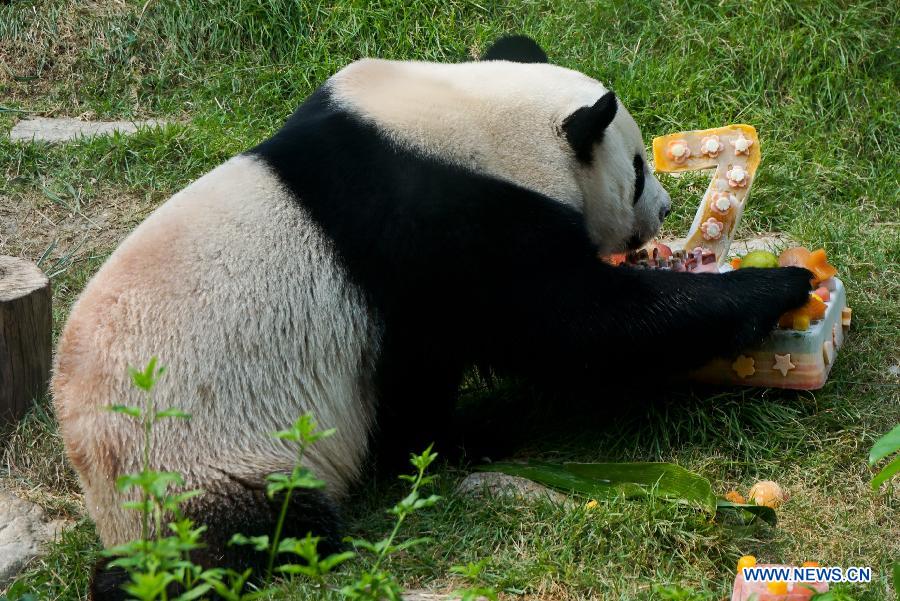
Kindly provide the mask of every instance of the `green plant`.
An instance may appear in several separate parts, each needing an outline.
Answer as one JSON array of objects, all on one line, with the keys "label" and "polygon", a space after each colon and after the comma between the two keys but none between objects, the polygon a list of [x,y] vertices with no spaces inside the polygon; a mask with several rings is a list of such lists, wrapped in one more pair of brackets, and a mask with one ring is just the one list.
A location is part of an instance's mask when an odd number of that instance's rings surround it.
[{"label": "green plant", "polygon": [[659,599],[665,601],[706,601],[710,596],[696,591],[692,589],[685,588],[678,585],[654,585],[652,588],[654,595]]},{"label": "green plant", "polygon": [[485,598],[491,601],[497,601],[497,595],[496,591],[481,584],[482,574],[488,562],[484,559],[478,562],[470,562],[464,566],[460,565],[452,566],[450,572],[460,575],[469,583],[469,587],[454,591],[453,597],[459,597],[459,601],[476,601],[481,598]]},{"label": "green plant", "polygon": [[401,601],[401,590],[396,578],[383,568],[386,559],[392,555],[428,541],[425,537],[414,538],[395,544],[400,528],[407,517],[412,513],[420,509],[433,506],[441,497],[433,495],[422,497],[421,488],[433,480],[434,476],[425,476],[425,471],[437,457],[430,446],[420,455],[411,455],[410,462],[417,471],[411,475],[401,475],[400,478],[411,483],[411,492],[388,511],[395,517],[394,527],[388,536],[376,542],[371,542],[361,538],[347,538],[355,548],[364,550],[374,556],[371,565],[361,573],[355,581],[340,590],[346,598],[363,601],[379,601],[383,599],[394,601]]},{"label": "green plant", "polygon": [[[109,562],[109,567],[120,567],[128,573],[130,580],[122,588],[132,597],[145,601],[159,599],[168,600],[173,593],[176,600],[183,601],[200,598],[212,590],[225,599],[238,599],[250,574],[249,570],[241,573],[221,568],[206,569],[190,561],[190,552],[202,548],[201,538],[206,526],[196,526],[192,520],[183,516],[180,506],[203,491],[189,490],[178,493],[169,492],[172,487],[184,487],[184,478],[178,473],[152,470],[149,463],[153,453],[153,428],[156,423],[165,418],[190,419],[188,414],[174,407],[157,411],[152,394],[153,388],[165,372],[154,356],[143,370],[129,369],[133,385],[143,391],[144,407],[113,405],[109,410],[140,420],[143,432],[142,468],[140,472],[122,475],[117,480],[116,485],[120,492],[139,491],[140,500],[123,502],[125,508],[141,512],[141,538],[103,551],[104,556],[116,558]],[[172,534],[165,535],[166,527]]]},{"label": "green plant", "polygon": [[[267,494],[271,500],[281,493],[283,497],[280,513],[271,540],[267,535],[251,537],[238,533],[232,536],[231,544],[252,546],[258,551],[268,553],[266,578],[270,579],[274,572],[287,575],[301,575],[321,585],[325,576],[340,564],[356,556],[354,552],[348,551],[332,554],[324,558],[320,557],[318,547],[321,538],[308,533],[304,538],[281,537],[292,494],[297,489],[320,489],[326,484],[314,476],[310,470],[301,465],[302,458],[309,447],[320,439],[333,435],[334,429],[319,431],[316,421],[309,415],[301,415],[289,429],[276,432],[272,436],[296,443],[297,449],[295,464],[290,474],[274,473],[268,476]],[[286,563],[275,566],[276,557],[283,554],[291,554],[303,559],[306,563]]]},{"label": "green plant", "polygon": [[[900,423],[889,432],[877,440],[870,451],[868,461],[870,467],[874,467],[881,460],[893,454],[896,454],[871,480],[872,489],[876,490],[893,476],[900,472],[900,435]],[[896,561],[891,565],[892,578],[895,591],[900,591],[900,561]]]},{"label": "green plant", "polygon": [[[189,553],[203,547],[202,536],[206,529],[182,514],[181,505],[203,492],[199,490],[170,491],[186,485],[179,473],[151,470],[154,443],[153,428],[160,420],[169,418],[190,419],[190,415],[176,408],[157,410],[151,391],[165,372],[153,357],[143,370],[130,369],[132,384],[144,393],[142,407],[115,405],[109,410],[139,420],[143,431],[142,471],[119,477],[116,484],[120,492],[138,491],[140,499],[123,503],[123,507],[141,512],[141,538],[102,552],[113,559],[109,566],[123,568],[131,578],[123,588],[131,596],[142,601],[166,600],[185,601],[202,598],[212,592],[229,601],[240,601],[264,595],[269,589],[263,588],[251,596],[243,592],[252,570],[241,572],[219,567],[205,568],[191,561]],[[320,489],[326,484],[301,464],[305,453],[317,441],[334,434],[334,429],[320,431],[316,422],[310,415],[302,415],[288,429],[272,433],[277,438],[295,443],[297,448],[294,466],[290,473],[274,473],[267,476],[267,495],[271,499],[282,496],[281,506],[273,535],[247,536],[236,532],[229,544],[247,545],[268,555],[265,581],[269,582],[274,574],[304,577],[323,587],[326,574],[358,554],[349,550],[321,557],[318,548],[321,538],[308,533],[302,538],[282,537],[292,495],[298,489]],[[429,446],[422,454],[412,455],[410,460],[416,471],[411,475],[399,476],[411,483],[411,492],[388,511],[395,517],[394,527],[387,537],[374,543],[360,538],[346,539],[356,548],[372,553],[373,562],[340,591],[346,598],[369,601],[400,600],[401,590],[396,578],[383,567],[388,557],[429,540],[419,537],[395,544],[403,522],[413,512],[433,505],[441,498],[436,495],[422,496],[421,489],[434,478],[424,474],[437,456]],[[487,588],[479,587],[459,592],[466,601],[482,596],[495,600],[497,594]],[[458,572],[474,583],[483,568],[483,564],[470,564]],[[276,564],[276,560],[283,555],[293,555],[303,561]],[[171,534],[163,535],[167,527]]]}]

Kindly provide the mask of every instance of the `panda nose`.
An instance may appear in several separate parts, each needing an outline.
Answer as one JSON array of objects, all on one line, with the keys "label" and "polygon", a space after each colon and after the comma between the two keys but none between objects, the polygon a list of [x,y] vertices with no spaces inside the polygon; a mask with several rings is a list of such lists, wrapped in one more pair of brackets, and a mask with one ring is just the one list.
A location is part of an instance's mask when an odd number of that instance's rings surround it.
[{"label": "panda nose", "polygon": [[666,216],[670,213],[671,209],[671,200],[670,196],[666,193],[664,193],[664,201],[660,209],[659,214],[660,222],[663,222]]}]

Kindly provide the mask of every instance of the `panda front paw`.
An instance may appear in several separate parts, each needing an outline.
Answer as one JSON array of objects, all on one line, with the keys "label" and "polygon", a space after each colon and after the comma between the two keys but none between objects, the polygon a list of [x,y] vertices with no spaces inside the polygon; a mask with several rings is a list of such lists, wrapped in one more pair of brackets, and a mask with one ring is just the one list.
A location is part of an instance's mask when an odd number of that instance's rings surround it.
[{"label": "panda front paw", "polygon": [[761,295],[779,316],[785,312],[801,307],[809,300],[809,294],[812,289],[811,282],[814,276],[809,270],[799,267],[782,267],[771,269],[759,269],[762,273],[760,277]]},{"label": "panda front paw", "polygon": [[742,302],[740,325],[735,341],[735,349],[739,350],[756,343],[774,328],[780,316],[787,312],[802,306],[808,301],[813,274],[806,269],[798,267],[786,267],[782,268],[745,268],[729,274],[739,290],[733,292]]}]

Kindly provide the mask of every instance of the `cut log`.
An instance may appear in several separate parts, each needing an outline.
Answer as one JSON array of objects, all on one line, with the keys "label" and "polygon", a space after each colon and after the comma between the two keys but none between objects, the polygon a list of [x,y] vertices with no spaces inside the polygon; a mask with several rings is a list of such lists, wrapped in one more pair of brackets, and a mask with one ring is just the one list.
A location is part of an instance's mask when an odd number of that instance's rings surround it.
[{"label": "cut log", "polygon": [[50,374],[52,339],[51,290],[49,280],[37,265],[25,260],[7,256],[0,256],[0,426],[16,420],[22,416],[35,400],[46,392]]}]

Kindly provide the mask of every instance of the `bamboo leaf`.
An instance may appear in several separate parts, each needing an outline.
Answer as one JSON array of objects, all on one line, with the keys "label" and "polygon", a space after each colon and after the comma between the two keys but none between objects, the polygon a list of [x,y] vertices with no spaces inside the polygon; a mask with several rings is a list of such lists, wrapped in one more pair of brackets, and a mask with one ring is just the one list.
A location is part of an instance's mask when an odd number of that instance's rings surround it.
[{"label": "bamboo leaf", "polygon": [[900,471],[900,454],[887,465],[872,479],[871,484],[872,489],[876,490],[885,482]]},{"label": "bamboo leaf", "polygon": [[536,462],[524,463],[510,463],[499,462],[478,466],[474,469],[485,471],[503,473],[508,475],[522,477],[565,492],[573,492],[580,493],[593,498],[614,498],[619,496],[623,493],[606,482],[596,482],[578,476],[570,472],[562,465]]},{"label": "bamboo leaf", "polygon": [[892,453],[900,450],[900,423],[897,426],[877,440],[870,451],[868,460],[871,467],[879,461]]},{"label": "bamboo leaf", "polygon": [[645,462],[647,463],[569,463],[564,465],[570,472],[584,477],[607,481],[613,485],[638,485],[653,495],[675,501],[698,505],[711,514],[716,513],[716,502],[709,480],[675,464],[667,463]]},{"label": "bamboo leaf", "polygon": [[760,505],[736,503],[721,499],[716,502],[718,510],[733,511],[743,514],[748,514],[751,519],[758,518],[773,526],[777,526],[777,516],[775,510],[769,507]]},{"label": "bamboo leaf", "polygon": [[526,464],[512,463],[494,463],[476,468],[488,471],[493,471],[526,478],[562,491],[579,493],[595,499],[626,498],[637,498],[652,495],[669,500],[699,505],[710,514],[715,514],[716,501],[708,480],[672,463],[575,463],[557,464],[531,462]]}]

